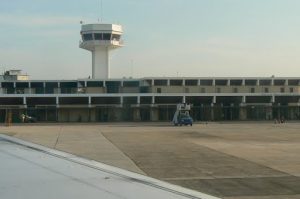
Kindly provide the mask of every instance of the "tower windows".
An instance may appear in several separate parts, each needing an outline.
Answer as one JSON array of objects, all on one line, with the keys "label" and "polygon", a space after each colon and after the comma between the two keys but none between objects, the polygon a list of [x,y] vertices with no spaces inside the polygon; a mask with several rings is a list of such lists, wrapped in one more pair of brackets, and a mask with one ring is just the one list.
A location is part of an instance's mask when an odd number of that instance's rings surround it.
[{"label": "tower windows", "polygon": [[86,41],[93,40],[93,34],[83,34],[83,40]]},{"label": "tower windows", "polygon": [[111,34],[107,33],[104,33],[103,36],[103,40],[111,40]]},{"label": "tower windows", "polygon": [[95,40],[103,40],[103,36],[102,33],[95,33],[94,36]]},{"label": "tower windows", "polygon": [[[121,35],[114,34],[104,33],[94,33],[94,41],[95,40],[111,40],[120,41]],[[93,34],[85,34],[84,33],[83,38],[85,41],[88,40],[93,40],[93,38],[90,36]]]}]

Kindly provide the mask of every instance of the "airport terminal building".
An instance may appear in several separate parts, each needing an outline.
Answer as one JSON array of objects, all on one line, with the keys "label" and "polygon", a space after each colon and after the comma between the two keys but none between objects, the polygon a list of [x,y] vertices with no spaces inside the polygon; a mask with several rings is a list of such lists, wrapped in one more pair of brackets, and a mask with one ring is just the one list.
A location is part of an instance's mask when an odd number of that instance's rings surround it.
[{"label": "airport terminal building", "polygon": [[192,104],[191,115],[195,121],[251,120],[272,120],[282,118],[289,120],[300,120],[300,77],[294,77],[263,77],[259,78],[241,77],[230,78],[222,77],[215,78],[211,77],[182,77],[170,78],[154,77],[135,79],[111,79],[109,75],[109,52],[123,45],[121,38],[122,32],[122,26],[111,24],[88,24],[82,26],[81,34],[82,40],[80,47],[92,52],[92,69],[93,73],[91,79],[66,80],[29,80],[27,76],[16,70],[6,72],[0,79],[0,122],[5,122],[9,114],[13,122],[20,122],[20,115],[24,114],[32,116],[42,122],[90,122],[135,121],[171,121],[176,110],[177,104],[184,103]]},{"label": "airport terminal building", "polygon": [[171,121],[176,109],[176,105],[180,103],[187,103],[192,105],[191,115],[195,121],[245,120],[271,120],[283,117],[289,120],[299,120],[300,108],[300,78],[143,78],[141,79],[117,79],[101,80],[93,79],[49,81],[29,80],[1,80],[0,89],[0,117],[3,123],[7,115],[7,111],[11,110],[13,114],[13,121],[18,121],[19,116],[23,113],[36,117],[38,121],[65,122],[138,121]]}]

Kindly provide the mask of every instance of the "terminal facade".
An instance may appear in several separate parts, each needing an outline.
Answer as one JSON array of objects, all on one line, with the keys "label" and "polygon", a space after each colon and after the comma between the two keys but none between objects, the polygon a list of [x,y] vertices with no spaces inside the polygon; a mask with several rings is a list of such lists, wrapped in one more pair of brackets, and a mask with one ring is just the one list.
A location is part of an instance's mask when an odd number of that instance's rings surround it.
[{"label": "terminal facade", "polygon": [[300,115],[300,78],[197,78],[160,78],[125,79],[109,79],[105,80],[97,79],[62,80],[15,80],[3,78],[0,83],[0,114],[1,122],[4,122],[8,111],[12,112],[13,122],[19,121],[20,115],[25,114],[35,117],[37,121],[46,122],[97,122],[130,121],[171,121],[176,110],[176,105],[180,103],[187,103],[192,105],[191,115],[195,121],[251,120],[271,120],[283,118],[290,120],[298,120]]}]

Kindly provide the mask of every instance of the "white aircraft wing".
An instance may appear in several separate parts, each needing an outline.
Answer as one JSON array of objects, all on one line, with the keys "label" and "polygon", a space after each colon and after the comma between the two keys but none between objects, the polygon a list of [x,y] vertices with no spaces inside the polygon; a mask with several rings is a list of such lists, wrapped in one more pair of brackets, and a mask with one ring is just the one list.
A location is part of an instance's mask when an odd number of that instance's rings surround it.
[{"label": "white aircraft wing", "polygon": [[184,199],[189,198],[216,199],[214,197],[167,183],[148,177],[110,166],[94,161],[85,159],[66,153],[51,149],[4,135],[0,135],[0,198],[3,199],[102,199],[151,199]]}]

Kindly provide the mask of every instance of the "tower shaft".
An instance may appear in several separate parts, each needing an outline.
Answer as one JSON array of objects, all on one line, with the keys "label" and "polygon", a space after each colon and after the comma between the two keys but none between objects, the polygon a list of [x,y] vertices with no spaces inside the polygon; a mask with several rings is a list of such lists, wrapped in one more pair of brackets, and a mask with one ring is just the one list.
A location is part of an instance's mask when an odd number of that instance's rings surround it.
[{"label": "tower shaft", "polygon": [[110,59],[109,55],[110,53],[108,48],[106,47],[96,47],[94,51],[92,51],[92,78],[95,79],[106,79],[110,78]]}]

